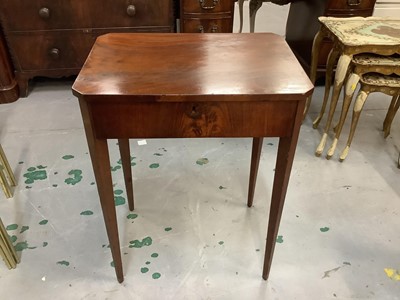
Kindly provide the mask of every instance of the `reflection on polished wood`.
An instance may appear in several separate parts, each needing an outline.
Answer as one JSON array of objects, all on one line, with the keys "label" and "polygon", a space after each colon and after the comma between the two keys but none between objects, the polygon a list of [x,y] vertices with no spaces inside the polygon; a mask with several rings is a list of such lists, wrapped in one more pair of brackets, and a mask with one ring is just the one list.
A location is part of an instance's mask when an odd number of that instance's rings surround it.
[{"label": "reflection on polished wood", "polygon": [[[251,207],[263,137],[280,137],[274,178],[263,272],[264,280],[268,277],[299,132],[306,98],[311,93],[313,86],[282,37],[272,34],[257,34],[110,34],[98,38],[85,64],[73,86],[73,91],[79,100],[94,171],[118,281],[123,282],[123,274],[113,194],[107,139],[118,138],[123,164],[129,165],[129,138],[150,138],[253,137],[253,150],[250,177],[248,205]],[[124,166],[124,178],[130,182],[132,175]],[[133,194],[128,206],[133,210]],[[131,184],[126,183],[127,190],[131,189]],[[136,205],[140,206],[140,198]]]}]

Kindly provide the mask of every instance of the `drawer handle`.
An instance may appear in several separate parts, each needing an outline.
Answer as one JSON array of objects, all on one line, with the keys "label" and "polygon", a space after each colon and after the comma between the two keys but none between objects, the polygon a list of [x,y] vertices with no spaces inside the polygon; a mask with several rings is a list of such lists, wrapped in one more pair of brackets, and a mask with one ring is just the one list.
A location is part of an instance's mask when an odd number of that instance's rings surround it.
[{"label": "drawer handle", "polygon": [[204,33],[204,28],[201,24],[198,28],[200,33]]},{"label": "drawer handle", "polygon": [[52,48],[49,52],[49,53],[51,57],[51,58],[56,59],[58,59],[60,55],[60,50],[56,48]]},{"label": "drawer handle", "polygon": [[212,33],[216,33],[218,30],[218,26],[217,25],[213,25],[211,31]]},{"label": "drawer handle", "polygon": [[205,1],[206,0],[199,0],[200,5],[202,9],[207,10],[211,10],[215,8],[219,1],[220,0],[213,0],[212,6],[206,6]]},{"label": "drawer handle", "polygon": [[349,6],[359,6],[361,4],[361,0],[349,0],[347,1]]},{"label": "drawer handle", "polygon": [[128,5],[127,9],[126,11],[129,16],[132,17],[136,15],[136,9],[134,5]]},{"label": "drawer handle", "polygon": [[39,12],[39,16],[43,19],[49,19],[50,17],[50,10],[48,8],[44,7],[40,8]]}]

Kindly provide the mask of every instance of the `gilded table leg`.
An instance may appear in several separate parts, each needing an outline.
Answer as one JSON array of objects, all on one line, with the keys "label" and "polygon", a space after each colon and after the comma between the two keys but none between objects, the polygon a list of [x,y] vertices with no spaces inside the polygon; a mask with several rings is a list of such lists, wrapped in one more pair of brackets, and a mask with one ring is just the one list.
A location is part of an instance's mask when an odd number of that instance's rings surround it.
[{"label": "gilded table leg", "polygon": [[339,122],[336,128],[334,141],[333,142],[327,153],[327,154],[326,158],[329,159],[333,156],[345,121],[351,102],[354,92],[360,79],[360,77],[358,74],[352,73],[346,83],[345,94],[343,102],[343,105],[340,117]]},{"label": "gilded table leg", "polygon": [[353,56],[349,55],[343,54],[339,59],[335,76],[334,87],[328,115],[328,119],[325,127],[323,135],[319,144],[315,152],[315,156],[320,156],[322,153],[325,147],[327,139],[329,129],[331,125],[338,99],[347,71],[347,70]]},{"label": "gilded table leg", "polygon": [[315,130],[318,126],[324,114],[328,100],[329,97],[331,84],[332,80],[333,70],[338,58],[339,54],[339,50],[335,48],[333,48],[330,52],[327,61],[327,66],[325,82],[325,86],[324,97],[321,109],[319,114],[315,120],[313,122],[313,127]]},{"label": "gilded table leg", "polygon": [[304,104],[298,110],[295,121],[295,125],[291,137],[281,137],[279,141],[278,151],[276,161],[275,172],[272,193],[269,217],[268,226],[267,238],[265,251],[263,273],[262,277],[267,280],[270,272],[273,255],[277,237],[287,189],[295,152],[302,118],[303,116]]},{"label": "gilded table leg", "polygon": [[255,189],[258,170],[259,164],[262,148],[263,142],[263,138],[253,138],[252,149],[251,165],[250,170],[250,176],[249,183],[248,198],[247,207],[251,207],[253,203],[254,193]]},{"label": "gilded table leg", "polygon": [[6,198],[12,198],[12,192],[11,188],[9,184],[2,165],[0,165],[0,184],[6,196]]},{"label": "gilded table leg", "polygon": [[357,96],[354,106],[352,118],[351,128],[350,131],[346,147],[344,149],[341,154],[339,159],[340,161],[344,161],[348,154],[351,143],[355,133],[355,131],[362,109],[369,94],[370,93],[362,88],[361,89],[361,90]]},{"label": "gilded table leg", "polygon": [[400,95],[396,95],[398,96],[393,96],[392,100],[389,107],[388,111],[383,124],[384,136],[386,139],[388,135],[389,137],[392,122],[399,108],[400,104]]},{"label": "gilded table leg", "polygon": [[255,22],[256,14],[258,10],[262,5],[263,1],[261,0],[250,0],[249,9],[250,27],[250,33],[254,33],[255,29]]},{"label": "gilded table leg", "polygon": [[[318,31],[314,38],[312,48],[310,72],[309,76],[312,83],[315,84],[317,71],[317,66],[319,55],[319,54],[321,43],[325,35],[321,30],[319,31]],[[304,109],[303,117],[305,117],[309,109],[311,102],[312,95],[311,95],[307,98],[306,102],[305,111]]]},{"label": "gilded table leg", "polygon": [[9,180],[10,185],[12,186],[16,186],[16,180],[13,173],[8,161],[1,145],[0,143],[0,164],[4,166],[6,171],[6,174]]},{"label": "gilded table leg", "polygon": [[118,141],[121,158],[124,176],[124,179],[125,185],[128,201],[129,208],[132,212],[134,210],[134,206],[133,185],[132,174],[131,165],[130,154],[129,139],[119,139]]},{"label": "gilded table leg", "polygon": [[12,195],[12,191],[10,186],[14,186],[16,185],[16,181],[12,171],[1,145],[0,146],[0,184],[6,196],[6,198],[10,198],[14,195]]},{"label": "gilded table leg", "polygon": [[19,263],[19,259],[13,246],[9,238],[6,230],[2,222],[1,217],[0,219],[0,255],[4,260],[6,264],[9,269],[15,268],[18,263]]}]

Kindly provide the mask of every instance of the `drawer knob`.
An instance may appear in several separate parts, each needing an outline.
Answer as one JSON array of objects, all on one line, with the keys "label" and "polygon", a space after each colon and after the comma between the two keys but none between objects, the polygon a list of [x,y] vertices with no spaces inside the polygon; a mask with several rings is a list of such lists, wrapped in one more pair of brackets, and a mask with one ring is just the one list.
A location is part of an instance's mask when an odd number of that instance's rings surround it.
[{"label": "drawer knob", "polygon": [[207,10],[211,10],[215,8],[219,1],[220,0],[214,0],[212,1],[212,5],[210,6],[206,6],[205,1],[205,0],[199,0],[200,5],[202,9]]},{"label": "drawer knob", "polygon": [[55,59],[58,59],[60,55],[60,50],[56,48],[52,48],[49,53],[51,57],[51,58]]},{"label": "drawer knob", "polygon": [[134,5],[128,5],[127,10],[126,9],[127,14],[131,17],[135,16],[136,12],[136,9]]},{"label": "drawer knob", "polygon": [[218,30],[218,26],[217,25],[213,25],[211,31],[212,33],[216,33]]},{"label": "drawer knob", "polygon": [[361,0],[347,0],[349,6],[359,6],[361,4]]},{"label": "drawer knob", "polygon": [[39,16],[43,19],[49,19],[50,17],[50,10],[48,8],[44,7],[40,8],[39,12]]},{"label": "drawer knob", "polygon": [[198,28],[200,33],[204,33],[204,28],[201,24]]}]

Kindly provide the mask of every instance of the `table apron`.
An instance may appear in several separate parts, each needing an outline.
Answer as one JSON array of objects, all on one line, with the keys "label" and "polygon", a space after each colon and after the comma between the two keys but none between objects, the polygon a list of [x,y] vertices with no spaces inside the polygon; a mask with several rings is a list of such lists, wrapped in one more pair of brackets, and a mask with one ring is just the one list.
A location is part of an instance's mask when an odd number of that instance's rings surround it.
[{"label": "table apron", "polygon": [[112,101],[103,102],[87,101],[88,109],[95,137],[100,139],[105,138],[175,138],[214,137],[288,137],[292,135],[296,113],[299,108],[299,101],[216,102],[156,102],[152,103],[146,102],[120,102],[112,103]]}]

